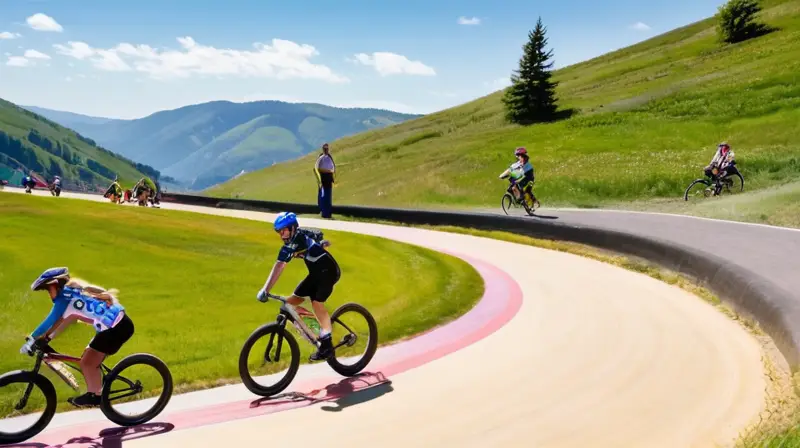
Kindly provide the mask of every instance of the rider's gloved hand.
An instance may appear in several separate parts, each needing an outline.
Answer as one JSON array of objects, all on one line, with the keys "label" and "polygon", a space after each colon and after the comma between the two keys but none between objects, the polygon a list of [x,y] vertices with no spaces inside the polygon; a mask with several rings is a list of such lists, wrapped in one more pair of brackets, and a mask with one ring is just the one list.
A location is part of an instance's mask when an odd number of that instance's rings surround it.
[{"label": "rider's gloved hand", "polygon": [[257,294],[257,300],[258,300],[263,303],[267,302],[268,298],[265,288],[262,288]]},{"label": "rider's gloved hand", "polygon": [[20,348],[20,353],[22,354],[26,354],[30,356],[34,355],[33,354],[33,345],[35,341],[31,336],[26,336],[26,341],[24,345]]}]

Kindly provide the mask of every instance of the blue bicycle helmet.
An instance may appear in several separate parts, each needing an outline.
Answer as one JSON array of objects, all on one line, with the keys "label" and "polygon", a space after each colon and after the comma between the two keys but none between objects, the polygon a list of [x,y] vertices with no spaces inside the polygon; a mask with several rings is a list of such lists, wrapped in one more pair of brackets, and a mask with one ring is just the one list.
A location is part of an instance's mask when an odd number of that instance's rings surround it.
[{"label": "blue bicycle helmet", "polygon": [[294,226],[298,225],[297,219],[295,213],[289,212],[282,212],[278,214],[274,222],[274,230],[277,232],[287,227]]},{"label": "blue bicycle helmet", "polygon": [[60,280],[64,280],[69,279],[69,271],[67,267],[57,267],[48,269],[41,274],[31,285],[31,290],[36,291],[42,286]]}]

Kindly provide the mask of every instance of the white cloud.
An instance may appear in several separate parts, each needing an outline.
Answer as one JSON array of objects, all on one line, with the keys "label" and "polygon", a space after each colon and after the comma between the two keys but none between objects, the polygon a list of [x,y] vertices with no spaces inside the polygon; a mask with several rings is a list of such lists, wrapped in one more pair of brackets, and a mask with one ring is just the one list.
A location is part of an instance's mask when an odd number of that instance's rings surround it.
[{"label": "white cloud", "polygon": [[21,34],[17,33],[7,32],[9,31],[3,31],[5,32],[0,32],[0,40],[7,39],[7,40],[14,39],[21,37]]},{"label": "white cloud", "polygon": [[73,79],[71,77],[67,76],[65,79],[66,82],[71,82]]},{"label": "white cloud", "polygon": [[98,69],[110,71],[121,71],[134,70],[147,74],[156,79],[186,78],[195,75],[251,77],[260,77],[280,79],[316,79],[334,83],[349,82],[347,78],[336,74],[326,66],[312,63],[310,59],[320,53],[312,46],[274,38],[270,45],[262,43],[253,44],[254,50],[220,49],[199,44],[189,36],[178,38],[181,50],[158,49],[142,44],[121,43],[110,49],[94,48],[83,42],[70,42],[66,45],[53,45],[59,53],[81,60],[89,60]]},{"label": "white cloud", "polygon": [[54,47],[59,53],[81,60],[85,59],[95,54],[95,50],[93,49],[87,44],[83,42],[76,42],[70,41],[67,46],[60,44],[55,44]]},{"label": "white cloud", "polygon": [[37,13],[27,18],[26,21],[30,28],[38,31],[57,32],[62,32],[64,28],[53,19],[53,18],[42,13]]},{"label": "white cloud", "polygon": [[42,53],[36,50],[29,49],[24,53],[24,57],[30,59],[46,59],[44,60],[51,59],[49,55]]},{"label": "white cloud", "polygon": [[651,29],[651,27],[646,24],[642,22],[638,22],[634,24],[629,27],[631,28],[638,31],[646,31]]},{"label": "white cloud", "polygon": [[389,52],[374,52],[371,56],[364,53],[359,53],[355,55],[355,59],[348,59],[349,61],[367,66],[371,66],[382,76],[386,76],[400,74],[427,76],[435,76],[435,70],[419,61],[411,61],[405,56]]},{"label": "white cloud", "polygon": [[478,25],[482,22],[481,21],[478,17],[466,18],[468,17],[461,16],[458,20],[458,24],[461,25]]},{"label": "white cloud", "polygon": [[5,65],[15,67],[26,67],[31,65],[30,60],[24,57],[18,56],[9,56]]}]

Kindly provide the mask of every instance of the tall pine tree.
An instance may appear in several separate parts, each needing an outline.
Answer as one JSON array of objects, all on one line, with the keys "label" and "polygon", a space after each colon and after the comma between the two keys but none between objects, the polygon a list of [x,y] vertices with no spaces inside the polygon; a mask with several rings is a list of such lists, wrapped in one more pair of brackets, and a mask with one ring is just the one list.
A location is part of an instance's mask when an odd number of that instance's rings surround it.
[{"label": "tall pine tree", "polygon": [[513,123],[524,124],[553,120],[557,108],[555,90],[557,83],[551,80],[551,68],[554,62],[548,62],[553,56],[552,50],[546,51],[547,42],[546,29],[539,17],[535,29],[528,34],[529,40],[523,47],[524,53],[520,60],[519,67],[511,76],[512,85],[506,90],[503,99],[506,110],[506,118]]}]

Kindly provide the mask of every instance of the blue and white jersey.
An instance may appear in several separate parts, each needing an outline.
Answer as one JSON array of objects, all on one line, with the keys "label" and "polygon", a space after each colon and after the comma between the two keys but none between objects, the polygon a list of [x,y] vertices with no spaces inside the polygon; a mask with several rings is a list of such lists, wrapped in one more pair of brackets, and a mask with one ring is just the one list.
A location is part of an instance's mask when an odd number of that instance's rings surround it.
[{"label": "blue and white jersey", "polygon": [[53,300],[53,306],[49,314],[41,324],[32,332],[32,337],[36,338],[42,336],[56,323],[59,318],[66,318],[74,316],[85,322],[91,323],[98,333],[113,327],[121,320],[124,314],[124,307],[120,304],[107,305],[104,301],[82,293],[82,289],[65,286]]},{"label": "blue and white jersey", "polygon": [[320,244],[323,238],[323,234],[321,231],[299,228],[298,227],[291,239],[282,246],[277,257],[278,261],[289,262],[296,255],[301,255],[310,273],[315,274],[327,270],[335,265],[335,261],[328,251]]}]

